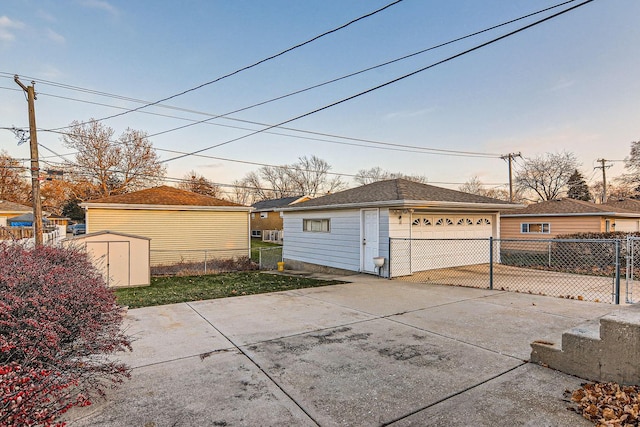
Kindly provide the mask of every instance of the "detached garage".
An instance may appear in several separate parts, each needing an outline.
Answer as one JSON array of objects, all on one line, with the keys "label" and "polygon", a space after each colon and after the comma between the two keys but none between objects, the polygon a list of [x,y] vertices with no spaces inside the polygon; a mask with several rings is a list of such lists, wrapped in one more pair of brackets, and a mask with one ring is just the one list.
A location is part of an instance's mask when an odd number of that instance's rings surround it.
[{"label": "detached garage", "polygon": [[150,284],[150,239],[143,237],[108,231],[101,231],[64,240],[65,245],[78,247],[87,251],[94,265],[102,274],[108,287],[121,287],[146,286]]},{"label": "detached garage", "polygon": [[[485,241],[460,240],[499,237],[500,212],[521,207],[504,201],[401,179],[394,179],[370,184],[300,203],[282,210],[284,214],[284,260],[291,268],[312,269],[332,268],[376,274],[386,277],[395,277],[432,269],[484,263],[489,261]],[[482,243],[484,250],[474,251],[470,246]],[[384,263],[379,269],[375,264],[383,259]]]},{"label": "detached garage", "polygon": [[167,186],[162,186],[85,202],[80,205],[86,210],[86,220],[87,234],[107,230],[126,234],[150,238],[151,266],[170,265],[182,262],[200,262],[207,259],[215,258],[226,259],[250,256],[249,214],[252,208],[231,202]]}]

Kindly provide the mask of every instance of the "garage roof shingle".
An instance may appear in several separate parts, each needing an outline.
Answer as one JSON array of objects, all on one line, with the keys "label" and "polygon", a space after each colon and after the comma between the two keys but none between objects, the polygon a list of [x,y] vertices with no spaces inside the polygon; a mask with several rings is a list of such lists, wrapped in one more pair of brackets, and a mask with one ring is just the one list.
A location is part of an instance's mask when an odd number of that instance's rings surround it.
[{"label": "garage roof shingle", "polygon": [[503,216],[516,215],[541,215],[550,214],[554,215],[563,214],[570,214],[625,213],[638,213],[630,210],[608,205],[598,204],[590,202],[567,198],[563,199],[545,201],[528,205],[526,208],[514,210],[503,214]]},{"label": "garage roof shingle", "polygon": [[233,202],[199,194],[169,186],[159,186],[130,193],[112,196],[94,200],[87,201],[87,203],[95,204],[152,205],[181,206],[221,206],[238,207],[245,206]]},{"label": "garage roof shingle", "polygon": [[373,183],[331,194],[294,205],[292,209],[314,207],[329,207],[339,205],[357,205],[369,203],[373,204],[383,202],[423,201],[428,202],[447,202],[481,204],[500,204],[504,205],[509,203],[502,200],[471,194],[416,182],[405,179],[393,179]]}]

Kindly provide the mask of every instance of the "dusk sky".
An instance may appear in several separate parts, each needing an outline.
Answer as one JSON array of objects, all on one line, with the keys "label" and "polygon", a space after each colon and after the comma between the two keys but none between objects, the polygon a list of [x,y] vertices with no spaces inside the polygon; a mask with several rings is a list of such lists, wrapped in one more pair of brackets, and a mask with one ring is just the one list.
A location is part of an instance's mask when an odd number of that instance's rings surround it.
[{"label": "dusk sky", "polygon": [[[227,184],[260,167],[243,162],[277,165],[294,163],[299,157],[315,155],[325,160],[353,186],[350,175],[377,166],[389,171],[426,176],[435,185],[456,188],[475,175],[492,187],[508,183],[507,163],[499,155],[520,152],[525,159],[551,152],[569,151],[577,154],[589,184],[601,179],[595,159],[623,160],[629,154],[630,142],[640,140],[640,0],[597,0],[492,44],[330,108],[270,130],[201,153],[168,162],[168,177],[181,178],[192,168],[216,183]],[[52,129],[68,126],[72,121],[106,117],[178,94],[276,54],[393,2],[389,0],[261,0],[195,1],[3,0],[0,6],[0,127],[28,127],[27,101],[12,77],[17,73],[25,85],[35,79],[38,137],[41,157],[52,166],[65,160],[55,156],[71,153]],[[162,103],[104,121],[118,135],[128,127],[144,131],[151,135],[213,116],[225,114],[447,42],[561,3],[547,0],[404,0],[378,13],[250,69]],[[222,118],[150,138],[163,161],[179,155],[166,150],[192,153],[294,118],[424,68],[582,2],[571,1],[564,5],[470,38],[362,74]],[[0,128],[0,148],[17,158],[29,158],[28,144],[18,146],[13,133]],[[617,160],[607,172],[611,179],[623,172],[623,162]],[[457,151],[459,155],[443,155],[428,149]]]}]

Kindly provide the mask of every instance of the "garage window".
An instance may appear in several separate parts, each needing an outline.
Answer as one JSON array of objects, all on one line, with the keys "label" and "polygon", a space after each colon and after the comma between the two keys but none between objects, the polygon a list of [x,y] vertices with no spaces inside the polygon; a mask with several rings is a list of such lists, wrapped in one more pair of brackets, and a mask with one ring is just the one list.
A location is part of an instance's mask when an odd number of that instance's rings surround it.
[{"label": "garage window", "polygon": [[330,232],[330,219],[303,219],[303,231],[308,232]]},{"label": "garage window", "polygon": [[538,234],[550,234],[550,223],[521,223],[521,233],[527,234],[531,233]]}]

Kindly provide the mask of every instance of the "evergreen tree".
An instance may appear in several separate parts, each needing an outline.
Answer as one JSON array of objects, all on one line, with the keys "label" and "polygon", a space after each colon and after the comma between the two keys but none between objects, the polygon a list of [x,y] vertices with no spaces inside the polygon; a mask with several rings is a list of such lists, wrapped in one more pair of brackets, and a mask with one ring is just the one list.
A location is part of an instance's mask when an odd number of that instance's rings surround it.
[{"label": "evergreen tree", "polygon": [[591,195],[587,184],[582,174],[576,169],[571,176],[567,184],[568,186],[567,197],[576,200],[591,201]]}]

